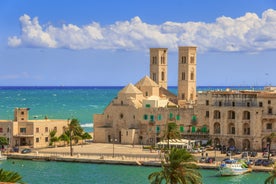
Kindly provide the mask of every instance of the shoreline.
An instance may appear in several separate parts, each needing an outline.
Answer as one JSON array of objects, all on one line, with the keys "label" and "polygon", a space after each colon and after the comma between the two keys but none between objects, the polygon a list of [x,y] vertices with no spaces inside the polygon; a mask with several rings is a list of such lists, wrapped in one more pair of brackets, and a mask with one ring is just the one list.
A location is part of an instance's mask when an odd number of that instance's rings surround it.
[{"label": "shoreline", "polygon": [[[73,146],[73,156],[71,157],[69,153],[70,148],[71,147],[67,146],[48,148],[32,149],[32,153],[27,154],[15,153],[2,153],[10,159],[20,159],[25,160],[44,161],[69,162],[83,163],[106,164],[123,165],[144,166],[157,167],[161,167],[160,156],[161,158],[163,154],[158,151],[152,151],[145,149],[140,145],[123,145],[119,144],[97,143],[89,143],[91,144],[79,145]],[[227,157],[223,154],[218,151],[207,151],[209,157],[216,157],[217,162],[211,163],[202,163],[196,162],[197,166],[201,169],[217,169],[220,164],[220,161]],[[252,166],[252,170],[255,172],[268,172],[272,171],[272,167],[256,166]],[[192,154],[198,162],[202,155],[199,153],[195,153],[197,154]],[[259,157],[253,158],[256,159],[261,158],[259,153]],[[234,158],[238,158],[238,156],[234,156]]]}]

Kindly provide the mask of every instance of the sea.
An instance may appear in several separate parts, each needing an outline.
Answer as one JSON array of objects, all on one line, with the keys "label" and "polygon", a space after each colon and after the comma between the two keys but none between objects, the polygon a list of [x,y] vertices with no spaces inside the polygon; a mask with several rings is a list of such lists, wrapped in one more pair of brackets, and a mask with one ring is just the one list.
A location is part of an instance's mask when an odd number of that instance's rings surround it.
[{"label": "sea", "polygon": [[[16,107],[20,108],[24,107],[29,108],[29,119],[42,119],[47,116],[50,119],[68,119],[77,118],[86,132],[93,132],[93,114],[97,114],[102,113],[107,106],[124,86],[101,87],[95,86],[91,87],[83,86],[74,87],[64,86],[30,86],[2,86],[0,89],[0,119],[13,120],[13,112]],[[162,168],[156,167],[131,166],[83,163],[78,163],[37,161],[17,160],[9,159],[5,161],[0,161],[0,168],[17,172],[23,176],[23,181],[29,184],[77,184],[75,183],[107,184],[111,183],[118,184],[138,184],[149,183],[147,178],[150,173],[160,170]],[[270,174],[263,172],[250,173],[242,176],[228,177],[217,177],[217,170],[199,170],[203,177],[203,184],[237,184],[244,183],[257,184],[261,184]],[[264,86],[198,86],[197,91],[218,90],[224,90],[228,88],[235,90],[262,90]],[[177,94],[177,87],[172,86],[168,88],[172,93]]]}]

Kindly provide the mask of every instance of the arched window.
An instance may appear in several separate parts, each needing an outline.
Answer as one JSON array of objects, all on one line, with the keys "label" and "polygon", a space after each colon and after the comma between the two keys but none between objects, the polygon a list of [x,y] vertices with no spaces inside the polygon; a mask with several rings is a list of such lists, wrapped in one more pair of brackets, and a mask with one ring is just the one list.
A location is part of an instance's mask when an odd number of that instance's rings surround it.
[{"label": "arched window", "polygon": [[244,111],[243,114],[243,120],[250,120],[250,112],[248,111]]},{"label": "arched window", "polygon": [[245,123],[243,126],[243,134],[246,135],[250,135],[250,127],[248,123]]},{"label": "arched window", "polygon": [[194,80],[194,72],[191,72],[190,76],[190,80]]},{"label": "arched window", "polygon": [[228,111],[228,119],[235,119],[235,112],[231,110],[232,111]]},{"label": "arched window", "polygon": [[216,122],[214,125],[214,134],[220,134],[220,123]]},{"label": "arched window", "polygon": [[185,81],[185,72],[182,72],[182,77],[181,75],[183,81],[184,79]]},{"label": "arched window", "polygon": [[220,111],[216,110],[214,112],[214,119],[220,119],[221,118],[220,115]]},{"label": "arched window", "polygon": [[164,81],[165,79],[165,74],[163,70],[161,73],[161,80]]},{"label": "arched window", "polygon": [[232,123],[231,122],[228,126],[228,133],[231,134],[235,134],[235,125]]}]

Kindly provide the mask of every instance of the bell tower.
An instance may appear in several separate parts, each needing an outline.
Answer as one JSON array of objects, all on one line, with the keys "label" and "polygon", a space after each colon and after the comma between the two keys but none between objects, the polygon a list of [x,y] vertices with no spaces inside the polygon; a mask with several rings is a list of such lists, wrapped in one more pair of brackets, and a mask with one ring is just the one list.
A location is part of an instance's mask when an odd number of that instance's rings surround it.
[{"label": "bell tower", "polygon": [[150,78],[154,81],[160,86],[158,87],[163,87],[163,88],[167,89],[167,52],[167,48],[150,48]]},{"label": "bell tower", "polygon": [[192,46],[180,46],[178,52],[178,104],[182,105],[186,103],[194,103],[196,99],[196,47]]}]

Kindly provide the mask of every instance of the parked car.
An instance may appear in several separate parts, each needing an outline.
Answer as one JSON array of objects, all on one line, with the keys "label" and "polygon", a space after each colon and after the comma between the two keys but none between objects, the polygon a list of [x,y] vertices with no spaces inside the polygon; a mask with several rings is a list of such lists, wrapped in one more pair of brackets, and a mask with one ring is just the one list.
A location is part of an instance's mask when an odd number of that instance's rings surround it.
[{"label": "parked car", "polygon": [[257,156],[257,152],[255,151],[251,151],[250,156],[251,157],[256,157]]},{"label": "parked car", "polygon": [[31,149],[27,148],[24,149],[20,152],[23,154],[31,153],[33,151]]},{"label": "parked car", "polygon": [[262,165],[265,166],[270,166],[274,164],[274,161],[270,159],[269,160],[265,159],[267,160],[263,160]]},{"label": "parked car", "polygon": [[255,161],[255,166],[262,166],[264,159],[259,159]]},{"label": "parked car", "polygon": [[205,161],[205,163],[213,163],[215,161],[215,157],[208,157]]}]

